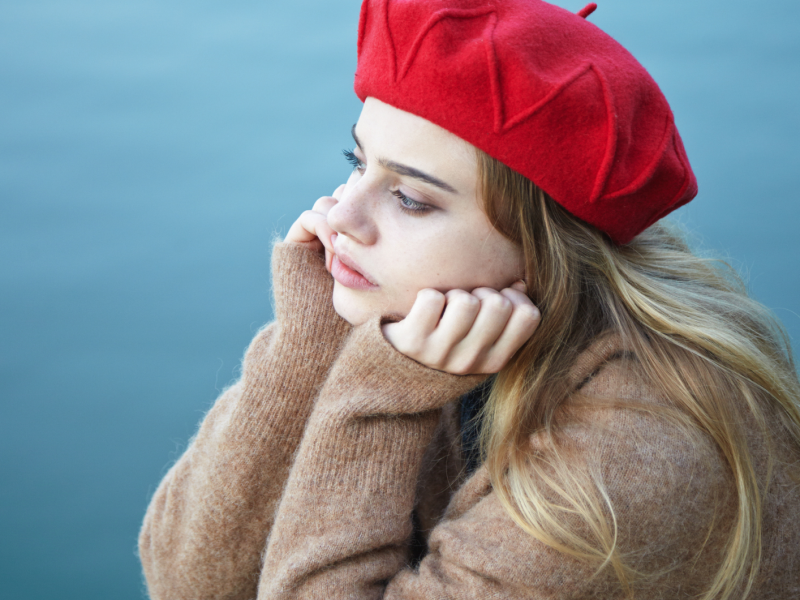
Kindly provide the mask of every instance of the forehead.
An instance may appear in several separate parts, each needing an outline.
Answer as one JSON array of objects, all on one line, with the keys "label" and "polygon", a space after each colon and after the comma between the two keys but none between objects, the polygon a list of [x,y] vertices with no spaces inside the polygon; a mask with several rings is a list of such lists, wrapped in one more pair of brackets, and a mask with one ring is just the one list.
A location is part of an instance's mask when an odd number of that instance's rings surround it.
[{"label": "forehead", "polygon": [[477,183],[477,156],[474,146],[428,120],[396,108],[371,97],[366,99],[355,131],[369,159],[373,157],[402,164],[423,171],[447,182],[460,191],[474,193]]}]

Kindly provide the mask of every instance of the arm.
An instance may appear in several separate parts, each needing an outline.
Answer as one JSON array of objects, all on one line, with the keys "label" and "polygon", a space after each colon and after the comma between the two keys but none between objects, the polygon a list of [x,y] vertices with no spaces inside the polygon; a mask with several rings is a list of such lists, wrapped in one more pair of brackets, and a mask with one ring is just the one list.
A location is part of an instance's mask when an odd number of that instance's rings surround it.
[{"label": "arm", "polygon": [[309,423],[284,493],[268,545],[258,598],[302,598],[375,597],[379,589],[404,566],[412,523],[415,484],[423,454],[436,427],[440,406],[482,382],[483,376],[456,376],[427,368],[400,354],[384,338],[376,320],[354,329],[330,374]]},{"label": "arm", "polygon": [[280,495],[314,401],[349,327],[334,311],[330,302],[332,282],[320,254],[298,244],[282,243],[274,246],[272,264],[276,321],[257,334],[245,356],[241,380],[222,394],[206,417],[194,441],[161,482],[149,506],[140,536],[139,549],[151,598],[169,600],[215,598],[252,598],[255,594],[262,553]]},{"label": "arm", "polygon": [[[298,599],[482,599],[487,598],[536,600],[578,598],[620,599],[625,597],[610,568],[595,576],[594,568],[538,542],[513,521],[492,491],[485,469],[479,470],[455,496],[442,522],[432,531],[428,553],[416,570],[406,566],[406,547],[410,534],[415,482],[422,452],[434,428],[438,406],[476,384],[476,379],[454,376],[427,369],[399,354],[383,338],[375,323],[355,330],[330,374],[308,426],[284,494],[267,551],[259,589],[259,600]],[[716,569],[730,514],[730,479],[712,441],[686,435],[679,427],[652,414],[614,408],[589,412],[584,420],[574,422],[567,433],[577,453],[597,465],[607,486],[620,525],[619,545],[635,569],[654,575],[637,583],[637,597],[689,597],[702,591]],[[636,400],[639,391],[631,392],[631,379],[622,373],[608,378],[610,392],[624,390]],[[531,452],[546,453],[547,445],[532,437]]]}]

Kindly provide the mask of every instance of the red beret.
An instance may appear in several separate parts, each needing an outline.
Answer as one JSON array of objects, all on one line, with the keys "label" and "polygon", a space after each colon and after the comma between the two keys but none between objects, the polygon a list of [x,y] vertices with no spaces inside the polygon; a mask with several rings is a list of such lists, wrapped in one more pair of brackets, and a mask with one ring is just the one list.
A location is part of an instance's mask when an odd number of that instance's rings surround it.
[{"label": "red beret", "polygon": [[604,231],[617,243],[625,243],[663,216],[694,198],[698,188],[669,106],[659,87],[639,62],[617,42],[584,18],[596,7],[591,5],[577,15],[539,0],[364,0],[361,10],[355,92],[362,101],[371,96],[393,106],[422,117],[454,133],[533,181],[568,211]]}]

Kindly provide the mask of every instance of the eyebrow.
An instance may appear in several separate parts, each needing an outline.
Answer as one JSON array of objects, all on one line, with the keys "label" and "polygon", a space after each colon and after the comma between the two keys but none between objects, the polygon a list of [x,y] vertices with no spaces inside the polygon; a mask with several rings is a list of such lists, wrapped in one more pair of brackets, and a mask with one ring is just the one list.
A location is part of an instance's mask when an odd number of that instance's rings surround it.
[{"label": "eyebrow", "polygon": [[[447,183],[435,177],[415,168],[393,161],[389,161],[380,157],[377,163],[390,170],[401,175],[408,176],[423,181],[450,193],[458,194],[457,190]],[[363,151],[365,151],[364,147],[356,134],[355,129],[356,125],[354,124],[351,129],[351,134],[357,146]]]}]

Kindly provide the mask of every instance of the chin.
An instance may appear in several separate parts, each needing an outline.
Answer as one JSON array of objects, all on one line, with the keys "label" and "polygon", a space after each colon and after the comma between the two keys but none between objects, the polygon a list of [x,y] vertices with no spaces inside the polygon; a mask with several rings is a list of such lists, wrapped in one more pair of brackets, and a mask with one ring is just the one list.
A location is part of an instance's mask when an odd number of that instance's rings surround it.
[{"label": "chin", "polygon": [[337,314],[353,326],[358,326],[368,321],[375,313],[366,309],[357,299],[351,297],[347,290],[342,290],[340,285],[337,282],[334,286],[332,300],[334,308]]}]

